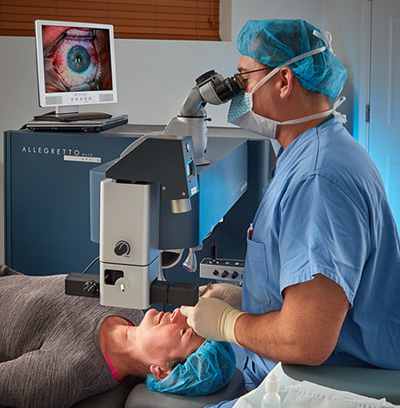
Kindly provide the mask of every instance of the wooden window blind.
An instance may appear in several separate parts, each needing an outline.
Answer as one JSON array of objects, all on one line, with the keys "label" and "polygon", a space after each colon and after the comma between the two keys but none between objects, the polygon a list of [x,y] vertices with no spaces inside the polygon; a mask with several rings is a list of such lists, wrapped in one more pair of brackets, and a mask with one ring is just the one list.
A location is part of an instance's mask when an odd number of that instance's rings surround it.
[{"label": "wooden window blind", "polygon": [[34,21],[37,19],[110,24],[114,25],[114,38],[137,39],[162,39],[219,41],[219,14],[220,0],[68,0],[64,1],[54,0],[0,0],[0,35],[7,36],[34,36]]}]

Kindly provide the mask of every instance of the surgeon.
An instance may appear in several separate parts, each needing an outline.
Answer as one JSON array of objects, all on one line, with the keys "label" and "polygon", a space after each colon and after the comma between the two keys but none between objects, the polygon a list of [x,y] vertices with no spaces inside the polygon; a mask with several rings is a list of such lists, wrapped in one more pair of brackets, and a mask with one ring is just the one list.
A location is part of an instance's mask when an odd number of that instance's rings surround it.
[{"label": "surgeon", "polygon": [[[231,102],[227,120],[241,127],[277,141],[281,147],[271,177],[248,234],[243,289],[232,285],[218,283],[193,307],[181,307],[181,311],[198,334],[207,338],[235,343],[247,350],[248,361],[245,373],[250,388],[257,386],[278,361],[290,364],[316,365],[327,364],[400,369],[400,295],[400,240],[379,173],[366,152],[342,125],[346,118],[335,110],[341,101],[340,93],[348,74],[333,52],[330,33],[323,33],[304,20],[265,20],[247,22],[238,36],[238,49],[241,55],[236,77],[245,91]],[[331,109],[329,98],[335,101]]]}]

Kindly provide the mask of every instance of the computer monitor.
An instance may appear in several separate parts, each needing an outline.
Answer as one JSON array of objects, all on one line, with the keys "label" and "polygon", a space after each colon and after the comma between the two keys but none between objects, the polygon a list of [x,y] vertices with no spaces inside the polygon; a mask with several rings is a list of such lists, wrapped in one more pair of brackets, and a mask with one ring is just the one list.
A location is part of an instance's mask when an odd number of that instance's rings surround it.
[{"label": "computer monitor", "polygon": [[79,112],[79,105],[93,105],[117,102],[113,25],[87,23],[35,20],[35,26],[38,83],[39,103],[40,107],[53,107],[56,111],[34,118],[48,120],[75,120],[108,118],[113,115],[99,112]]}]

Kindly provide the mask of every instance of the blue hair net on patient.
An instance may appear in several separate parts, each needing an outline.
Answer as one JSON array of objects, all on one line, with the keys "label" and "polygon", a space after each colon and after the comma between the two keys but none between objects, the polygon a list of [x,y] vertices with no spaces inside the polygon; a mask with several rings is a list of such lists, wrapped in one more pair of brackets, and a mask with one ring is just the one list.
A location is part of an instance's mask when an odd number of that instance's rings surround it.
[{"label": "blue hair net on patient", "polygon": [[[249,20],[238,35],[237,45],[239,52],[243,55],[250,57],[267,66],[276,67],[295,57],[307,52],[327,45],[322,39],[313,34],[314,30],[322,34],[320,30],[303,20]],[[347,71],[335,55],[329,43],[329,48],[315,55],[306,57],[290,65],[294,73],[304,87],[312,91],[317,91],[327,95],[331,98],[336,98],[340,92],[347,78]]]},{"label": "blue hair net on patient", "polygon": [[206,340],[199,348],[198,350],[189,356],[184,364],[178,364],[167,377],[159,381],[152,375],[148,375],[146,381],[148,389],[162,392],[166,392],[194,396],[207,395],[216,392],[228,383],[232,377],[235,369],[235,355],[229,343]]}]

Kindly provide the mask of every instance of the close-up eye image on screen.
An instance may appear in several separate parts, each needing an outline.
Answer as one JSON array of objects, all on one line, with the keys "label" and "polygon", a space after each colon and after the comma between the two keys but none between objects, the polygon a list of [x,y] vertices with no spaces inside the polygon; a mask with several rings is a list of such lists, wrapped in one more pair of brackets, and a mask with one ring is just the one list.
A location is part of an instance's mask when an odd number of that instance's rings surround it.
[{"label": "close-up eye image on screen", "polygon": [[109,34],[108,30],[82,27],[63,27],[44,25],[42,28],[43,50],[45,73],[45,86],[46,92],[58,92],[104,90],[112,90],[111,71],[110,44]]}]

